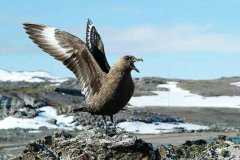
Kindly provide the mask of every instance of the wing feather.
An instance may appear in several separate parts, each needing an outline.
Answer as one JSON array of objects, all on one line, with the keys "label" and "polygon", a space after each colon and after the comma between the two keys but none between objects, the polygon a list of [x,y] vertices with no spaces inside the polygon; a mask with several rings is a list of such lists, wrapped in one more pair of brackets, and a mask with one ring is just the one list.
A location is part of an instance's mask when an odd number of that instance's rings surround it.
[{"label": "wing feather", "polygon": [[86,100],[100,90],[101,86],[105,76],[105,74],[89,51],[86,45],[82,40],[75,36],[71,34],[61,30],[43,25],[25,23],[24,26],[26,32],[33,41],[35,43],[44,51],[48,53],[55,58],[60,61],[75,74],[79,81],[81,91],[85,94]]},{"label": "wing feather", "polygon": [[89,18],[87,22],[86,37],[86,44],[88,48],[97,62],[101,68],[105,73],[108,73],[110,69],[110,67],[108,63],[107,59],[105,55],[104,46],[100,36],[95,27]]}]

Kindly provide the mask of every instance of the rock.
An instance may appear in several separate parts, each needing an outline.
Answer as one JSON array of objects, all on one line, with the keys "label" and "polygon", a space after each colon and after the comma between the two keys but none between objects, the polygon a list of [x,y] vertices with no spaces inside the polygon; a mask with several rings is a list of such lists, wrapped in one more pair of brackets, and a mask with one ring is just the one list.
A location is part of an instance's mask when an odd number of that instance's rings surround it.
[{"label": "rock", "polygon": [[166,91],[164,92],[170,91],[169,88],[162,87],[158,87],[158,90],[161,91]]},{"label": "rock", "polygon": [[153,91],[159,90],[159,88],[157,86],[160,84],[166,84],[166,80],[162,78],[156,77],[146,77],[144,78],[137,78],[134,80],[135,84],[135,89],[133,97],[134,96],[141,96],[152,95],[156,95]]},{"label": "rock", "polygon": [[1,119],[6,117],[8,116],[13,114],[11,113],[13,113],[17,110],[21,108],[23,108],[24,105],[24,101],[23,101],[20,99],[16,97],[8,96],[4,95],[0,95],[0,117]]},{"label": "rock", "polygon": [[32,118],[36,116],[37,114],[37,108],[42,107],[42,105],[46,105],[47,104],[43,101],[37,100],[30,96],[22,94],[16,94],[18,93],[11,95],[0,95],[0,119],[2,119],[8,116],[13,116],[19,118]]},{"label": "rock", "polygon": [[[157,113],[150,112],[148,111],[132,109],[125,109],[127,110],[123,110],[118,113],[114,115],[114,121],[117,123],[128,121],[128,122],[137,121],[148,123],[155,123],[157,124],[159,122],[170,122],[168,123],[177,122],[183,122],[183,120],[177,117],[170,116]],[[98,116],[96,115],[94,116],[88,113],[84,112],[74,113],[74,121],[75,123],[80,125],[87,126],[89,125],[99,127],[103,127],[104,125],[102,118],[102,116]],[[180,132],[180,129],[177,130]]]},{"label": "rock", "polygon": [[161,145],[159,149],[159,153],[162,159],[200,159],[204,160],[211,159],[222,159],[220,160],[227,159],[240,159],[240,146],[239,144],[235,144],[227,140],[231,138],[232,137],[228,137],[220,135],[219,137],[213,138],[208,141],[201,139],[192,141],[188,140],[184,144],[176,146],[170,145]]},{"label": "rock", "polygon": [[[46,81],[40,83],[20,82],[0,82],[0,120],[8,116],[15,116],[21,118],[32,118],[35,114],[35,110],[27,110],[23,108],[37,109],[44,106],[54,106],[57,110],[58,114],[64,114],[69,113],[74,109],[72,108],[80,107],[84,101],[84,97],[81,93],[77,79],[70,79],[65,81],[57,86],[55,86],[50,82],[46,80]],[[148,77],[144,78],[136,78],[134,81],[136,85],[136,89],[134,95],[135,96],[154,95],[153,90],[159,90],[158,85],[166,83],[166,79],[154,77]],[[126,118],[119,118],[120,121],[125,121]],[[149,117],[146,121],[153,121]],[[131,119],[135,118],[131,115]],[[139,118],[142,120],[145,118]],[[136,112],[132,114],[137,114]]]},{"label": "rock", "polygon": [[57,120],[55,119],[50,119],[46,121],[48,122],[48,123],[56,125],[57,124]]},{"label": "rock", "polygon": [[226,139],[226,135],[220,135],[216,138],[220,141],[225,141]]},{"label": "rock", "polygon": [[72,79],[62,85],[56,89],[57,86],[53,86],[51,82],[38,83],[20,82],[0,82],[0,120],[8,116],[14,116],[20,118],[32,118],[35,114],[35,110],[41,107],[46,106],[55,106],[59,114],[68,113],[72,110],[72,107],[79,106],[83,102],[84,98],[81,94],[80,90],[72,88],[66,88],[69,87],[73,87],[72,85],[77,86],[77,80]]},{"label": "rock", "polygon": [[59,93],[62,93],[75,96],[83,96],[81,97],[85,96],[81,93],[81,91],[77,89],[61,88],[56,88],[55,91]]},{"label": "rock", "polygon": [[45,100],[39,99],[35,99],[33,104],[32,107],[35,108],[40,108],[44,106],[47,106],[48,104],[49,103]]},{"label": "rock", "polygon": [[207,143],[207,141],[202,139],[198,139],[200,140],[188,141],[186,141],[183,145],[189,146],[196,145],[206,145]]},{"label": "rock", "polygon": [[45,132],[49,130],[48,127],[44,126],[42,126],[37,129],[44,132]]},{"label": "rock", "polygon": [[141,139],[139,139],[134,136],[127,133],[122,132],[111,137],[107,135],[101,130],[92,129],[90,130],[84,130],[80,132],[77,136],[73,137],[68,134],[64,133],[58,133],[53,136],[49,136],[42,139],[34,142],[27,145],[25,150],[21,154],[19,157],[15,158],[16,159],[30,160],[38,158],[39,159],[49,160],[66,159],[77,160],[81,159],[92,160],[112,159],[127,160],[136,160],[141,159],[152,160],[156,160],[160,159],[158,150],[153,148],[151,144],[147,143]]},{"label": "rock", "polygon": [[12,111],[12,114],[11,115],[15,116],[13,117],[22,118],[32,118],[37,117],[35,116],[39,113],[38,112],[36,109],[25,106],[22,108],[17,109],[19,110]]}]

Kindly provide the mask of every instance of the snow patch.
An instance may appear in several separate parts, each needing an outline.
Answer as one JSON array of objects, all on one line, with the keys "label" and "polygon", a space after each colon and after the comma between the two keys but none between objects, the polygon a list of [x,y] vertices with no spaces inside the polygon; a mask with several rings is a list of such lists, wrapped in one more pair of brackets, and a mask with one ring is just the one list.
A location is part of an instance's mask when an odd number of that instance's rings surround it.
[{"label": "snow patch", "polygon": [[[62,129],[71,130],[78,129],[80,130],[84,128],[80,125],[76,126],[73,122],[73,116],[59,115],[57,115],[57,111],[53,107],[47,106],[39,109],[40,113],[36,117],[31,119],[23,118],[18,118],[10,116],[2,120],[0,120],[0,129],[11,129],[16,128],[33,129],[35,129],[28,132],[31,133],[36,133],[41,132],[39,128],[44,126],[51,129]],[[159,122],[151,123],[147,123],[135,121],[136,122],[122,122],[117,125],[118,127],[127,130],[125,131],[141,134],[156,134],[163,133],[176,132],[178,127],[179,128],[183,128],[183,129],[188,131],[195,130],[206,130],[209,128],[206,126],[202,126],[189,123],[167,123]],[[49,123],[48,121],[53,119],[54,119],[56,120],[56,124]]]},{"label": "snow patch", "polygon": [[137,121],[135,122],[122,122],[117,125],[119,127],[124,129],[129,132],[141,134],[153,134],[168,133],[175,132],[180,128],[188,131],[207,130],[210,128],[206,126],[205,126],[188,123],[166,123],[162,122],[150,123],[146,123]]},{"label": "snow patch", "polygon": [[[33,129],[35,129],[28,132],[31,133],[36,133],[41,132],[39,128],[44,126],[51,129],[62,129],[71,130],[78,129],[80,130],[84,128],[80,125],[76,126],[73,122],[73,116],[59,115],[57,115],[57,111],[53,107],[47,106],[39,109],[40,113],[36,117],[31,119],[23,118],[18,118],[10,116],[2,120],[0,120],[0,129],[11,129],[16,128]],[[176,132],[178,127],[188,131],[197,130],[205,130],[210,129],[206,126],[202,126],[189,123],[167,123],[159,122],[151,123],[147,123],[135,121],[136,122],[122,122],[116,125],[119,126],[117,127],[127,130],[125,131],[141,134],[154,134],[165,133]],[[56,124],[49,123],[48,121],[53,119],[56,120]]]},{"label": "snow patch", "polygon": [[240,82],[234,82],[232,83],[229,84],[231,85],[240,87]]},{"label": "snow patch", "polygon": [[133,97],[132,97],[129,103],[133,105],[135,107],[158,106],[162,106],[183,107],[225,107],[236,108],[240,108],[240,96],[228,96],[208,97],[204,97],[200,95],[190,93],[189,91],[181,89],[180,87],[177,87],[177,82],[169,82],[166,84],[162,84],[157,86],[169,89],[169,91],[152,91],[158,95],[149,96]]},{"label": "snow patch", "polygon": [[0,70],[0,81],[7,81],[16,82],[20,81],[31,82],[42,82],[49,81],[53,83],[61,83],[69,79],[65,78],[62,78],[51,76],[49,73],[41,71],[34,71],[30,72],[22,71],[12,71]]},{"label": "snow patch", "polygon": [[[82,126],[75,126],[75,124],[71,122],[73,122],[73,116],[59,115],[57,115],[57,111],[53,107],[47,106],[39,109],[40,112],[39,115],[34,118],[30,119],[22,118],[18,118],[10,116],[2,120],[0,120],[0,129],[22,128],[29,129],[39,129],[39,127],[43,127],[44,126],[48,128],[56,129],[57,128],[69,130],[78,129],[82,129]],[[56,120],[56,124],[52,124],[47,121],[54,119]]]}]

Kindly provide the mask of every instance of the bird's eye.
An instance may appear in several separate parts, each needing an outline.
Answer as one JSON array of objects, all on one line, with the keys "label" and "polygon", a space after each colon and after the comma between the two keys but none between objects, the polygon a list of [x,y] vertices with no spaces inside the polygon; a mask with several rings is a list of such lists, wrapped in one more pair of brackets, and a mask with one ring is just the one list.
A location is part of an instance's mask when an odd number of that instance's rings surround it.
[{"label": "bird's eye", "polygon": [[131,60],[131,58],[132,57],[128,56],[123,57],[127,60]]}]

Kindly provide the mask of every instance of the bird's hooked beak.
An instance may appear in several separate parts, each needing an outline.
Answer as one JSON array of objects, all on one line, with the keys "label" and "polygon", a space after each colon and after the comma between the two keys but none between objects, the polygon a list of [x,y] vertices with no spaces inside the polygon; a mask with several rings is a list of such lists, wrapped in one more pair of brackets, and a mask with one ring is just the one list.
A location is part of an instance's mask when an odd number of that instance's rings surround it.
[{"label": "bird's hooked beak", "polygon": [[138,62],[139,61],[143,62],[143,59],[142,58],[138,58],[134,57],[132,61],[133,61],[133,70],[134,70],[139,73],[140,72],[136,67],[134,64],[134,62]]}]

